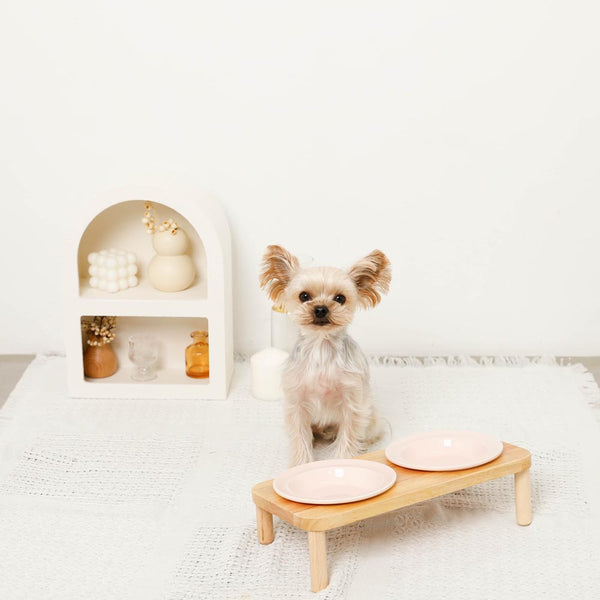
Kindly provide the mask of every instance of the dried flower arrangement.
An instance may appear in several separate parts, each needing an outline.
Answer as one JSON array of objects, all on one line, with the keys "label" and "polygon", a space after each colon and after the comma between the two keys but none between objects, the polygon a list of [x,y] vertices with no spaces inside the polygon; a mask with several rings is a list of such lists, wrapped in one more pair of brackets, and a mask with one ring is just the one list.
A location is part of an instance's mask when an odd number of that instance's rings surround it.
[{"label": "dried flower arrangement", "polygon": [[172,235],[176,235],[178,228],[177,223],[172,219],[168,219],[157,226],[157,220],[155,214],[154,208],[151,202],[146,202],[144,215],[141,221],[146,227],[146,232],[149,234],[153,234],[156,232],[170,231]]},{"label": "dried flower arrangement", "polygon": [[87,344],[91,346],[100,346],[111,343],[115,339],[116,321],[116,316],[95,316],[82,319],[82,330],[87,332]]}]

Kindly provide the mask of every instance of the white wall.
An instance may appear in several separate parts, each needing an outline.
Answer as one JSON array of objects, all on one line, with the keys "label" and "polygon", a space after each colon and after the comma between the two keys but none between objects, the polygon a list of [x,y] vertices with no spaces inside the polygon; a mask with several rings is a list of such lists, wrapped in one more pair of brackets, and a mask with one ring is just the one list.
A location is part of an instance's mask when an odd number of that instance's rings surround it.
[{"label": "white wall", "polygon": [[191,173],[200,184],[219,195],[229,215],[234,241],[235,335],[237,350],[251,353],[268,341],[268,302],[257,286],[258,264],[263,246],[276,241],[322,262],[344,265],[377,246],[387,252],[394,266],[393,290],[377,310],[360,315],[353,332],[368,352],[403,354],[600,354],[599,134],[600,122],[598,7],[597,2],[445,2],[251,1],[229,2],[38,1],[3,3],[0,16],[1,93],[0,98],[0,201],[2,205],[0,328],[0,352],[61,351],[61,241],[74,209],[101,189],[132,182],[134,172],[172,170]]}]

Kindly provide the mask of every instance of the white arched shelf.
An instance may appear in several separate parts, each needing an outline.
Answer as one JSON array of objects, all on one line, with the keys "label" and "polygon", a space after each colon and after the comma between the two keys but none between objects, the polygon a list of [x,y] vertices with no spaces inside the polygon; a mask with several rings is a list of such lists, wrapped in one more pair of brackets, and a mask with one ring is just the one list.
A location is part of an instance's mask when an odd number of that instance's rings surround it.
[{"label": "white arched shelf", "polygon": [[[233,368],[231,263],[231,239],[226,217],[219,203],[197,189],[175,184],[145,186],[130,186],[107,191],[84,205],[81,216],[71,229],[72,238],[68,240],[65,279],[65,343],[67,357],[69,394],[75,397],[170,398],[201,398],[224,399],[227,395]],[[162,292],[155,289],[147,278],[147,266],[154,254],[151,237],[141,222],[146,201],[151,201],[160,220],[173,218],[190,238],[189,253],[196,268],[196,279],[189,288],[180,292]],[[113,345],[120,366],[114,375],[100,379],[85,378],[83,370],[83,340],[80,321],[87,316],[117,316],[117,328]],[[136,253],[139,270],[139,286],[113,293],[91,288],[89,284],[87,255],[92,252],[110,248],[122,249]],[[141,332],[154,334],[161,344],[157,379],[140,384],[131,378],[133,367],[128,358],[128,337]],[[207,329],[209,333],[209,352],[210,376],[205,380],[189,378],[185,373],[185,347],[191,343],[190,332],[197,329]]]}]

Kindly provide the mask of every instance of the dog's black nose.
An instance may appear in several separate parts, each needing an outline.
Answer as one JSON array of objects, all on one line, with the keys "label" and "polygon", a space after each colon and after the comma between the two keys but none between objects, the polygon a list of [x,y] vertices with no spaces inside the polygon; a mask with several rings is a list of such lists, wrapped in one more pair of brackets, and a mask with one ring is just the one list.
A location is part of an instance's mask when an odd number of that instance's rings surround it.
[{"label": "dog's black nose", "polygon": [[323,305],[319,305],[321,306],[316,306],[314,309],[314,313],[315,317],[320,318],[325,318],[329,312],[329,308]]}]

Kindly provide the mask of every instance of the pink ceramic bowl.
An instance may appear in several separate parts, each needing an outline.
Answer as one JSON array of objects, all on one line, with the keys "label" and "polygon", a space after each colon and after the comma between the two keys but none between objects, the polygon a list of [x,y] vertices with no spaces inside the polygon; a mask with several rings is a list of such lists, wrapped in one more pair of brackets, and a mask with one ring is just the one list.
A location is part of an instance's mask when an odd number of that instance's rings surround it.
[{"label": "pink ceramic bowl", "polygon": [[356,459],[337,459],[317,461],[294,467],[278,475],[273,482],[273,487],[276,493],[285,498],[297,502],[312,504],[335,504],[352,502],[372,497],[384,492],[394,484],[396,479],[396,472],[388,466],[378,462]]},{"label": "pink ceramic bowl", "polygon": [[386,458],[392,463],[405,468],[428,471],[445,471],[466,469],[481,465],[495,459],[502,453],[503,445],[499,439],[481,433],[466,431],[436,431],[411,435],[393,442],[385,450]]}]

